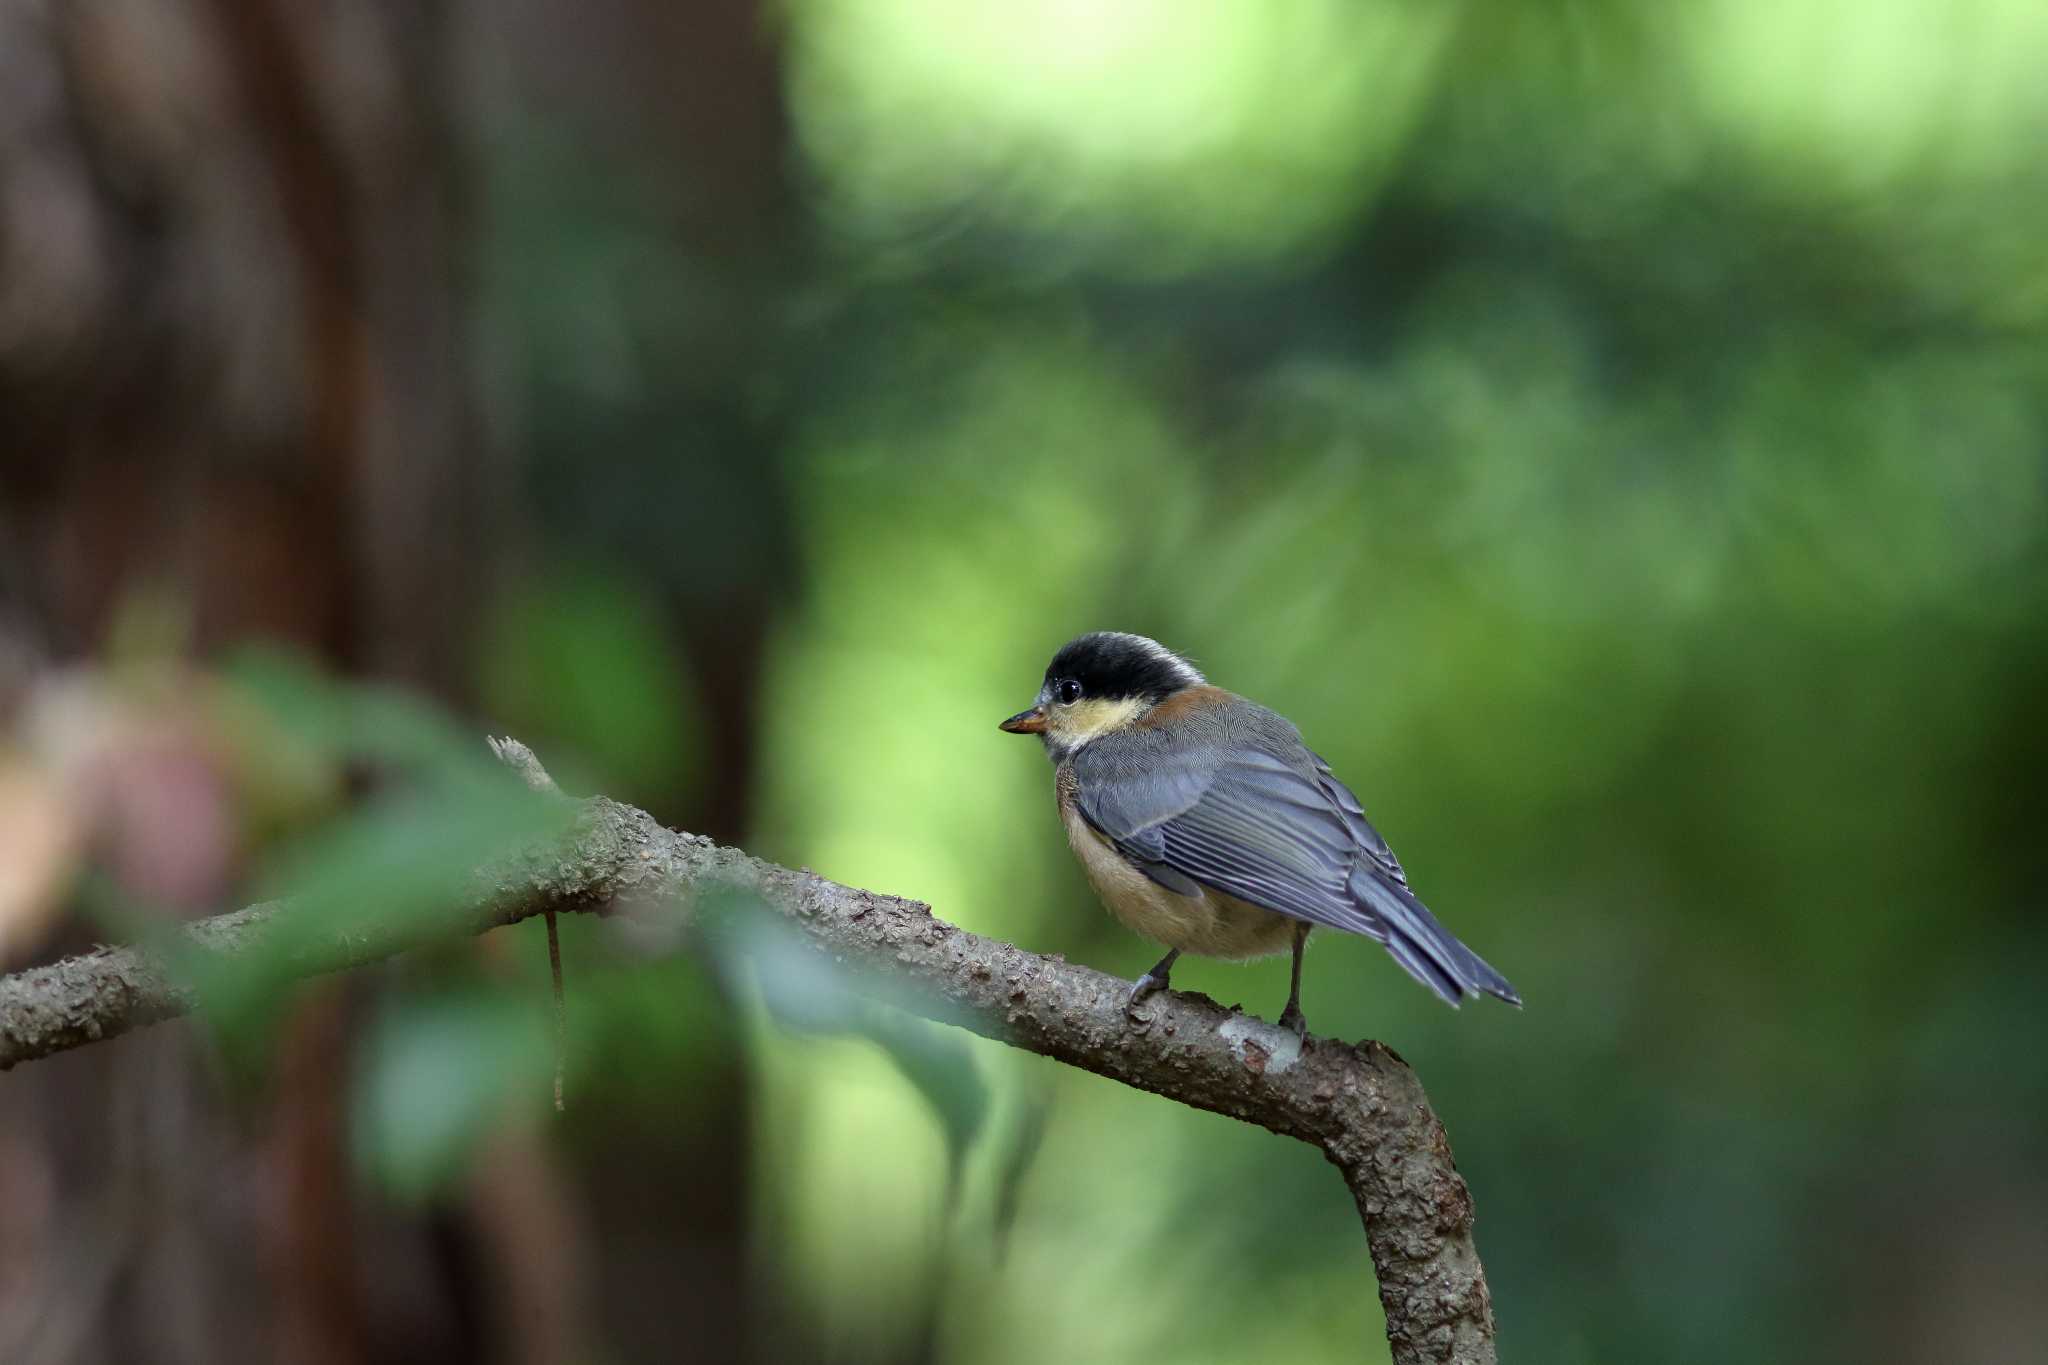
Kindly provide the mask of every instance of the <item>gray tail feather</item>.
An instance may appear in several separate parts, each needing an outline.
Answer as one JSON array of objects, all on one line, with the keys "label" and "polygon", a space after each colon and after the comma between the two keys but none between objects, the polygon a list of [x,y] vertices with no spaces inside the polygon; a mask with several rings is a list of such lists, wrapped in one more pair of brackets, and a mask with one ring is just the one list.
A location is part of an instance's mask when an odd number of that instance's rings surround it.
[{"label": "gray tail feather", "polygon": [[1385,945],[1392,956],[1413,976],[1455,1007],[1468,994],[1485,993],[1517,1006],[1523,1002],[1509,982],[1497,971],[1445,929],[1414,895],[1361,865],[1351,875],[1351,890],[1363,906],[1383,923],[1386,930]]}]

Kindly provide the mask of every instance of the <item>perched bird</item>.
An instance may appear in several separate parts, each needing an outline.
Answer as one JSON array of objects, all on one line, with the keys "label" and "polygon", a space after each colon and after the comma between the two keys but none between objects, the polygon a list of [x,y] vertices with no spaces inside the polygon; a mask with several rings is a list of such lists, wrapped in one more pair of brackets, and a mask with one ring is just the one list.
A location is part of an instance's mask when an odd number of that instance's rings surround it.
[{"label": "perched bird", "polygon": [[1305,1034],[1300,998],[1302,954],[1311,927],[1326,926],[1364,935],[1382,944],[1409,973],[1454,1006],[1469,992],[1522,1003],[1510,983],[1444,928],[1413,894],[1400,862],[1365,818],[1358,800],[1283,716],[1207,682],[1189,662],[1153,640],[1130,633],[1100,632],[1078,636],[1055,654],[1033,707],[1001,722],[1004,732],[1039,735],[1055,767],[1056,802],[1072,848],[1104,903],[1126,926],[1170,949],[1131,989],[1129,1008],[1168,985],[1170,969],[1182,951],[1240,961],[1293,949],[1292,986],[1280,1024]]}]

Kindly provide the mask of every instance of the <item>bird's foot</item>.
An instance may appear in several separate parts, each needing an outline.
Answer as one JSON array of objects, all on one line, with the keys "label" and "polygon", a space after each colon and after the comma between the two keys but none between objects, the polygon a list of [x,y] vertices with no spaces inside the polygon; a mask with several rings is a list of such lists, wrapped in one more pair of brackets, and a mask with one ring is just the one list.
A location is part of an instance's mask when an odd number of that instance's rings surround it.
[{"label": "bird's foot", "polygon": [[1140,976],[1133,984],[1126,1003],[1126,1012],[1130,1013],[1136,1010],[1137,1006],[1155,993],[1169,988],[1169,974],[1155,970]]},{"label": "bird's foot", "polygon": [[1127,999],[1125,1011],[1128,1017],[1136,1021],[1144,1022],[1146,1017],[1136,1014],[1136,1007],[1152,994],[1167,988],[1172,967],[1180,953],[1180,949],[1172,949],[1149,970],[1135,981]]},{"label": "bird's foot", "polygon": [[1279,1027],[1292,1032],[1299,1038],[1305,1038],[1307,1030],[1304,1016],[1297,1001],[1290,1000],[1280,1016],[1278,1022]]}]

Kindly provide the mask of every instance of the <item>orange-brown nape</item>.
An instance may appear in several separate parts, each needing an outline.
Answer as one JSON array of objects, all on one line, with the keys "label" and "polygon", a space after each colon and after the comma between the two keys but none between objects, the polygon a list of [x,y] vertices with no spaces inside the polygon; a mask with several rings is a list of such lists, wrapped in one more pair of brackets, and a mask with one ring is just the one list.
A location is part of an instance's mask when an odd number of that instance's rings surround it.
[{"label": "orange-brown nape", "polygon": [[1139,728],[1153,728],[1163,725],[1170,725],[1193,713],[1214,708],[1235,696],[1223,689],[1207,683],[1183,689],[1169,696],[1148,710],[1135,722]]}]

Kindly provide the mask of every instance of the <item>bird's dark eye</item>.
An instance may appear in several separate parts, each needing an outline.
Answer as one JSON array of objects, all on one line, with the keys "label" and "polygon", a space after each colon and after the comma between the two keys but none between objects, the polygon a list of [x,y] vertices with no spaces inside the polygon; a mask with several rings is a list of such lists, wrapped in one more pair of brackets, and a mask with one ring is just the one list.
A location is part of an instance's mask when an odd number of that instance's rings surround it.
[{"label": "bird's dark eye", "polygon": [[1054,697],[1062,704],[1071,704],[1081,698],[1083,688],[1075,679],[1061,679],[1054,686]]}]

